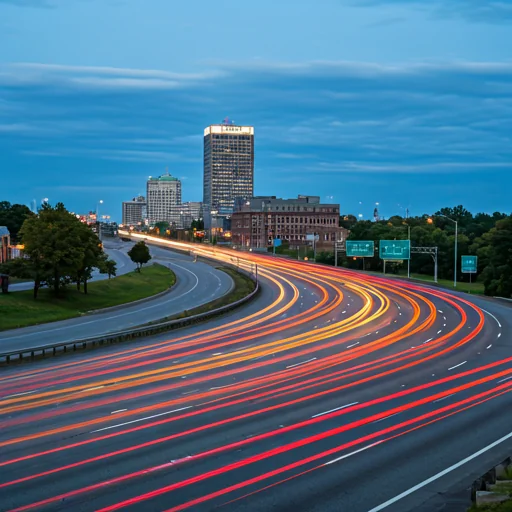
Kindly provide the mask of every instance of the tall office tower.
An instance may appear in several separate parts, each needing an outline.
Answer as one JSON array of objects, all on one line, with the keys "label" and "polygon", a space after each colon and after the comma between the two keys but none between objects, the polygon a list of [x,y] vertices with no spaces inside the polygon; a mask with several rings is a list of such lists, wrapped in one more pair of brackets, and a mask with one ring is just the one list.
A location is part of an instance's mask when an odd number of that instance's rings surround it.
[{"label": "tall office tower", "polygon": [[206,221],[210,220],[208,213],[214,211],[213,216],[228,217],[233,213],[235,198],[240,197],[252,197],[254,186],[254,128],[250,126],[239,126],[234,124],[226,118],[222,124],[212,125],[204,129],[204,166],[203,201]]},{"label": "tall office tower", "polygon": [[142,195],[134,198],[130,201],[126,201],[122,203],[122,223],[126,226],[135,226],[143,224],[147,216],[147,204],[145,199]]},{"label": "tall office tower", "polygon": [[159,177],[150,177],[147,182],[147,192],[146,196],[147,206],[147,216],[150,225],[161,221],[172,222],[171,213],[172,207],[182,203],[181,191],[181,181],[168,173]]}]

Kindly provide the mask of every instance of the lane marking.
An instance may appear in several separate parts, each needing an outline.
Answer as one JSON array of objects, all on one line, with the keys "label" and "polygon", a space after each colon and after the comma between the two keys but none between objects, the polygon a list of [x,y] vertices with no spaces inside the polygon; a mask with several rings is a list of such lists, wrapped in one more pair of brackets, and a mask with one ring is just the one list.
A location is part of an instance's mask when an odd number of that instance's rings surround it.
[{"label": "lane marking", "polygon": [[114,414],[127,411],[129,409],[124,408],[126,409],[122,409],[114,411],[110,413],[111,415]]},{"label": "lane marking", "polygon": [[435,399],[433,403],[442,401],[452,396],[454,396],[454,394],[449,394],[451,395],[448,395],[444,397],[440,398],[436,400]]},{"label": "lane marking", "polygon": [[357,342],[349,346],[347,346],[347,348],[351,348],[359,344],[361,342]]},{"label": "lane marking", "polygon": [[497,337],[498,338],[500,338],[502,333],[500,332]]},{"label": "lane marking", "polygon": [[391,415],[390,415],[375,421],[372,423],[376,423],[382,421],[383,421],[399,414],[401,413],[399,412],[396,413]]},{"label": "lane marking", "polygon": [[490,450],[511,438],[512,438],[512,431],[506,435],[494,442],[444,470],[416,485],[372,509],[367,512],[378,512],[392,505],[411,494],[435,481],[453,471]]},{"label": "lane marking", "polygon": [[2,397],[2,399],[6,399],[16,397],[22,396],[34,393],[38,390],[34,390],[32,391],[31,391],[20,393],[10,395]]},{"label": "lane marking", "polygon": [[508,380],[512,379],[512,376],[508,376],[510,377],[507,377],[503,379],[498,381],[498,383],[501,383]]},{"label": "lane marking", "polygon": [[492,344],[489,344],[486,348],[487,350],[491,348],[492,346]]},{"label": "lane marking", "polygon": [[286,369],[287,369],[301,365],[302,365],[315,360],[318,359],[315,357],[313,358],[302,362],[287,366]]},{"label": "lane marking", "polygon": [[103,385],[101,386],[99,386],[90,388],[83,390],[79,391],[82,392],[86,392],[95,390],[104,388],[105,386]]},{"label": "lane marking", "polygon": [[497,323],[500,328],[502,327],[502,326],[499,321],[493,314],[486,310],[482,308],[481,307],[482,311],[483,311],[493,318]]},{"label": "lane marking", "polygon": [[315,418],[329,413],[333,412],[359,404],[359,402],[355,402],[353,403],[347,404],[340,407],[335,408],[324,412],[319,413],[315,415],[311,416],[311,418]]},{"label": "lane marking", "polygon": [[120,427],[138,422],[147,420],[166,415],[188,409],[192,408],[192,406],[186,406],[188,407],[180,408],[175,410],[169,411],[162,413],[134,420],[120,424],[110,426],[95,430],[90,432],[91,433],[95,433],[107,430],[114,428]]},{"label": "lane marking", "polygon": [[463,365],[467,363],[467,361],[465,361],[463,362],[448,369],[448,370],[452,370]]},{"label": "lane marking", "polygon": [[443,331],[441,330],[440,330],[436,333],[439,334]]},{"label": "lane marking", "polygon": [[433,338],[431,338],[429,339],[422,343],[425,344],[433,340]]},{"label": "lane marking", "polygon": [[364,451],[368,449],[376,446],[382,443],[384,441],[379,441],[377,442],[362,448],[350,453],[337,458],[325,463],[324,466],[332,464]]},{"label": "lane marking", "polygon": [[222,355],[222,352],[217,352],[219,353],[214,353],[213,356],[217,356]]}]

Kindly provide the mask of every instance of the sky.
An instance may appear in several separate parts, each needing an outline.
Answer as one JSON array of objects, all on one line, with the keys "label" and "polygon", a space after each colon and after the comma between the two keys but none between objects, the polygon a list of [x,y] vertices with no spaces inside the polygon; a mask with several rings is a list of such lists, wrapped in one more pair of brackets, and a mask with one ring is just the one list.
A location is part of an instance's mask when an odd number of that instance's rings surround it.
[{"label": "sky", "polygon": [[52,203],[62,201],[72,212],[94,211],[102,199],[100,213],[121,221],[121,202],[144,192],[147,177],[169,172],[182,180],[183,201],[202,200],[203,129],[228,117],[237,124],[255,126],[255,194],[294,198],[298,194],[319,195],[324,201],[340,203],[341,211],[371,218],[377,202],[382,216],[431,213],[442,207],[462,204],[472,212],[512,211],[512,0],[260,0],[256,2],[189,0],[182,2],[163,0],[0,0],[0,200],[26,204],[46,198]]}]

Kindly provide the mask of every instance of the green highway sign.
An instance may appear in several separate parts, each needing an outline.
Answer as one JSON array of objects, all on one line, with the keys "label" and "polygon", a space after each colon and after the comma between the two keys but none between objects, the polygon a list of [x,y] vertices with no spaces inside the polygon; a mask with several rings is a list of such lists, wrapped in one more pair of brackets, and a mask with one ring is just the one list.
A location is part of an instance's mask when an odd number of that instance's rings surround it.
[{"label": "green highway sign", "polygon": [[374,257],[374,241],[356,241],[346,240],[346,253],[347,257]]},{"label": "green highway sign", "polygon": [[381,259],[386,260],[410,260],[410,240],[380,240],[379,247],[379,255]]},{"label": "green highway sign", "polygon": [[461,272],[464,273],[477,273],[477,256],[473,256],[465,255],[461,257]]}]

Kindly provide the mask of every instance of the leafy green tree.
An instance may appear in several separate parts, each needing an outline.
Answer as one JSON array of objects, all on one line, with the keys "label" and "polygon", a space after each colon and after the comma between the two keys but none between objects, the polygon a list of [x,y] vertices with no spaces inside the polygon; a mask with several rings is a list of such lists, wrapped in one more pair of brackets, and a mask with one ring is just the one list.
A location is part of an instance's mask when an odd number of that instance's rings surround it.
[{"label": "leafy green tree", "polygon": [[158,234],[159,234],[162,236],[166,234],[166,231],[170,229],[170,223],[165,221],[160,221],[155,224],[155,228],[158,230]]},{"label": "leafy green tree", "polygon": [[65,285],[76,280],[79,270],[83,266],[85,249],[82,243],[85,236],[90,232],[89,228],[80,222],[76,217],[66,210],[62,203],[57,203],[55,208],[48,204],[43,205],[38,214],[27,218],[23,224],[20,234],[24,247],[24,256],[29,260],[31,271],[41,279],[40,283],[35,281],[34,295],[37,296],[37,288],[43,281],[54,290],[56,297]]},{"label": "leafy green tree", "polygon": [[48,277],[48,271],[43,261],[39,259],[21,258],[16,258],[3,263],[0,268],[0,273],[19,278],[32,280],[34,282],[33,293],[33,298],[37,299],[39,289],[45,284]]},{"label": "leafy green tree", "polygon": [[0,226],[6,226],[10,233],[12,243],[18,243],[18,234],[25,219],[34,215],[27,206],[19,204],[12,204],[7,201],[0,201]]},{"label": "leafy green tree", "polygon": [[204,230],[204,221],[201,217],[200,219],[196,219],[192,221],[191,225],[191,229],[194,230],[194,228],[199,231]]},{"label": "leafy green tree", "polygon": [[137,266],[137,270],[139,273],[143,265],[150,261],[152,257],[151,257],[149,249],[145,242],[141,240],[134,245],[128,252],[128,255],[131,259]]},{"label": "leafy green tree", "polygon": [[81,225],[75,225],[78,231],[77,234],[80,240],[81,252],[75,274],[73,277],[79,291],[82,283],[85,295],[88,293],[88,280],[90,280],[92,276],[92,272],[96,267],[101,269],[102,258],[107,257],[104,255],[102,245],[97,235],[80,222]]},{"label": "leafy green tree", "polygon": [[488,250],[484,255],[488,260],[488,264],[483,272],[485,291],[487,295],[506,297],[512,297],[512,215],[497,222],[495,227],[490,230],[487,238],[489,243]]},{"label": "leafy green tree", "polygon": [[108,274],[109,279],[116,276],[117,268],[117,264],[114,260],[103,254],[100,260],[98,267],[101,273]]}]

